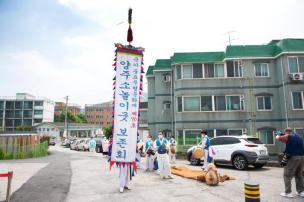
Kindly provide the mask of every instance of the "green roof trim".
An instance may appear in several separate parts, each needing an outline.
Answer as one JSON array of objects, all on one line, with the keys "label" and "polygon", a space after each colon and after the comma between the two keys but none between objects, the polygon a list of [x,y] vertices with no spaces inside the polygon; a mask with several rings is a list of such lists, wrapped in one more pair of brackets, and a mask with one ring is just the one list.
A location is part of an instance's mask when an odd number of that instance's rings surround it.
[{"label": "green roof trim", "polygon": [[303,52],[304,50],[304,39],[283,39],[281,40],[274,40],[270,41],[267,45],[258,45],[232,46],[227,46],[226,51],[226,58],[233,58],[264,57],[274,57],[278,55],[283,52]]},{"label": "green roof trim", "polygon": [[280,40],[277,44],[278,47],[284,52],[293,52],[304,51],[304,39],[284,39]]},{"label": "green roof trim", "polygon": [[272,57],[273,55],[274,46],[272,45],[248,45],[244,46],[227,46],[226,51],[226,58],[232,58],[251,57]]},{"label": "green roof trim", "polygon": [[171,69],[171,60],[169,59],[157,59],[154,66],[157,68],[155,69]]},{"label": "green roof trim", "polygon": [[153,75],[154,66],[149,66],[147,72],[146,71],[146,76],[150,76]]},{"label": "green roof trim", "polygon": [[189,62],[193,63],[208,62],[216,62],[223,61],[225,57],[225,53],[223,52],[190,52],[186,53],[174,53],[173,57],[172,58],[172,62],[173,64],[178,63],[185,63]]},{"label": "green roof trim", "polygon": [[271,40],[268,44],[262,45],[233,45],[227,46],[225,52],[184,52],[176,53],[169,59],[157,59],[154,66],[149,66],[146,74],[147,76],[152,75],[154,70],[171,70],[171,65],[177,64],[188,63],[206,63],[221,62],[227,59],[257,58],[273,58],[278,56],[279,54],[287,52],[304,52],[304,39],[294,39],[286,38],[288,39],[276,40]]}]

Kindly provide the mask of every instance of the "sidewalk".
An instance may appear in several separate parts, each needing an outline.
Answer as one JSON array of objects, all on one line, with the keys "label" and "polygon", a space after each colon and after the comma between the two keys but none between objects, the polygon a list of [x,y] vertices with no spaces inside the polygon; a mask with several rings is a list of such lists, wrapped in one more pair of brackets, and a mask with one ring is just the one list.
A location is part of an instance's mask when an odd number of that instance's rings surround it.
[{"label": "sidewalk", "polygon": [[[0,166],[0,173],[5,173],[9,171],[13,171],[13,178],[12,182],[11,193],[13,193],[17,190],[33,176],[41,169],[48,165],[48,163],[28,163],[21,160],[11,160],[7,161],[1,161]],[[0,201],[4,201],[6,196],[7,180],[7,178],[0,178]]]}]

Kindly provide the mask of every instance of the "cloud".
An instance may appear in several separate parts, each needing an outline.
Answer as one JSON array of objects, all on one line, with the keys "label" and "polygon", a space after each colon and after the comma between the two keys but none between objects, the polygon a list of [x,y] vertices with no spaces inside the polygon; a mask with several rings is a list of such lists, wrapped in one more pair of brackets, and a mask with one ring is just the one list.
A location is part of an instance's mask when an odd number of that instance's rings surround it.
[{"label": "cloud", "polygon": [[80,104],[100,102],[100,100],[108,100],[111,98],[102,98],[102,94],[106,94],[108,95],[112,94],[112,87],[111,85],[112,79],[106,75],[113,73],[111,67],[108,68],[109,72],[105,75],[102,67],[96,68],[88,67],[77,67],[73,69],[62,68],[58,68],[55,63],[49,60],[37,50],[22,50],[24,51],[12,52],[5,54],[0,54],[1,61],[3,61],[1,71],[5,75],[11,75],[0,82],[6,84],[11,84],[5,87],[7,92],[5,95],[14,95],[10,92],[28,92],[35,95],[47,97],[55,101],[62,100],[65,95],[70,95],[71,99]]},{"label": "cloud", "polygon": [[[111,1],[89,0],[60,0],[56,2],[50,0],[48,4],[56,4],[56,6],[42,6],[38,13],[31,11],[25,12],[29,18],[35,17],[40,22],[36,24],[27,24],[22,22],[28,29],[25,35],[12,33],[18,33],[18,26],[7,18],[6,27],[7,36],[12,38],[3,37],[3,42],[8,41],[6,45],[1,44],[0,51],[1,71],[0,90],[2,95],[11,95],[21,91],[43,96],[56,100],[70,94],[72,101],[81,104],[107,101],[112,98],[112,80],[114,73],[112,66],[114,55],[114,43],[125,43],[127,32],[127,11],[130,5],[133,9],[133,17],[134,45],[145,47],[145,68],[153,64],[157,58],[170,58],[174,52],[199,51],[223,51],[228,43],[227,31],[235,30],[231,37],[238,38],[232,44],[257,44],[266,43],[272,39],[278,39],[286,37],[303,37],[304,29],[301,25],[304,14],[301,9],[304,5],[304,1],[298,0],[282,1],[284,0],[254,1],[235,0],[229,1],[224,0],[202,1],[191,0],[187,1],[159,0],[150,1],[134,0],[115,0]],[[21,7],[16,12],[23,13]]]}]

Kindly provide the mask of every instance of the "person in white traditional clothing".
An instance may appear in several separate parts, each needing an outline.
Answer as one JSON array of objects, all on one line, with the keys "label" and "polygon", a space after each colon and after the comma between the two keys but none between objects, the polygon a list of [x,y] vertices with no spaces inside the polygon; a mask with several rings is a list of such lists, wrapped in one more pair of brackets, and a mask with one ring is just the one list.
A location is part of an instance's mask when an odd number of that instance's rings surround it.
[{"label": "person in white traditional clothing", "polygon": [[153,171],[154,169],[154,153],[155,155],[153,148],[153,141],[151,135],[149,135],[148,138],[148,140],[146,141],[144,146],[146,155],[146,171]]},{"label": "person in white traditional clothing", "polygon": [[[123,193],[125,189],[130,190],[129,186],[128,185],[131,180],[131,171],[130,164],[128,165],[124,164],[126,165],[120,165],[118,166],[119,170],[119,189],[120,193]],[[109,139],[109,147],[108,154],[109,160],[110,162],[112,151],[113,141],[113,137],[112,135]]]},{"label": "person in white traditional clothing", "polygon": [[204,163],[202,169],[206,171],[206,170],[208,167],[208,163],[210,160],[208,159],[209,155],[210,139],[207,134],[207,131],[203,129],[202,131],[201,129],[202,143],[202,148],[204,151]]},{"label": "person in white traditional clothing", "polygon": [[155,145],[157,153],[158,167],[161,178],[166,179],[164,178],[168,178],[172,179],[171,172],[170,164],[169,160],[168,151],[169,145],[169,141],[165,138],[164,137],[162,132],[159,132],[158,134],[158,138],[155,143]]},{"label": "person in white traditional clothing", "polygon": [[130,165],[122,165],[120,166],[119,167],[119,172],[120,184],[120,188],[119,190],[122,194],[126,188],[126,190],[130,190],[130,189],[128,185],[130,181],[131,175],[131,170]]},{"label": "person in white traditional clothing", "polygon": [[169,152],[170,156],[170,161],[171,163],[175,163],[176,159],[176,144],[177,146],[174,136],[171,136],[169,143],[170,145],[170,154]]}]

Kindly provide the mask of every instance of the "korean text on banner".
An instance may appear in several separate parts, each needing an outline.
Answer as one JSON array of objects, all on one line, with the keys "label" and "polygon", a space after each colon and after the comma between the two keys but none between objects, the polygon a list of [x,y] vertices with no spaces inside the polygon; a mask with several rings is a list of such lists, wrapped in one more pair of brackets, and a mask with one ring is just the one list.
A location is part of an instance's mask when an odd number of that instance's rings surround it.
[{"label": "korean text on banner", "polygon": [[137,134],[138,128],[138,115],[139,109],[140,87],[140,82],[142,58],[142,54],[137,54],[133,52],[121,51],[117,50],[116,65],[116,75],[115,90],[114,113],[114,119],[113,142],[112,148],[111,161],[118,162],[134,162],[136,153]]}]

